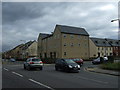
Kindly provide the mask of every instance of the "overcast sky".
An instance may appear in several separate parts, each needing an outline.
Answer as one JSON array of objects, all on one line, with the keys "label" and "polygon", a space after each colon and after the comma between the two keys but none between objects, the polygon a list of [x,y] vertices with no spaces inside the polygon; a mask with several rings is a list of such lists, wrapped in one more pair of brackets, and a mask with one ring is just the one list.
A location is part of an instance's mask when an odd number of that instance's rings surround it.
[{"label": "overcast sky", "polygon": [[3,51],[5,51],[11,49],[17,45],[18,45],[24,42],[20,41],[21,40],[25,40],[26,42],[30,40],[37,40],[39,33],[49,33],[53,32],[56,24],[72,26],[85,28],[91,37],[106,38],[117,39],[118,37],[118,23],[117,21],[112,23],[111,22],[112,19],[117,19],[118,17],[118,3],[116,2],[73,2],[34,2],[3,2],[2,5],[2,47]]}]

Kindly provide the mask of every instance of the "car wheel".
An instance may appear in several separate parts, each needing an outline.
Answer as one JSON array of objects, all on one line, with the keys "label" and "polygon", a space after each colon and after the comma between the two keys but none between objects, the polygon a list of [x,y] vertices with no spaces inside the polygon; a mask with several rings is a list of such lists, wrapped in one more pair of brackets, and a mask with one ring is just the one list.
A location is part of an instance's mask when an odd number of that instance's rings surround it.
[{"label": "car wheel", "polygon": [[55,70],[58,71],[58,67],[55,67]]},{"label": "car wheel", "polygon": [[26,69],[26,66],[24,64],[24,69]]},{"label": "car wheel", "polygon": [[44,68],[40,67],[40,71],[41,70]]},{"label": "car wheel", "polygon": [[30,70],[31,69],[29,65],[27,68],[27,70]]},{"label": "car wheel", "polygon": [[84,64],[82,63],[79,65],[82,66]]}]

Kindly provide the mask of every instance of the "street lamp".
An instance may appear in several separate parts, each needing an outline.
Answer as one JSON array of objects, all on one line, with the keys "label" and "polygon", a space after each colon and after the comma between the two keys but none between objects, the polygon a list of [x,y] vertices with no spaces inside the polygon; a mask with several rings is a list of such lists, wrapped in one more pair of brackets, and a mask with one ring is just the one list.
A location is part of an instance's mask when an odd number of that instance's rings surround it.
[{"label": "street lamp", "polygon": [[120,19],[113,19],[115,20],[111,20],[111,22],[118,21],[118,26],[119,24],[118,29],[118,40],[120,40]]}]

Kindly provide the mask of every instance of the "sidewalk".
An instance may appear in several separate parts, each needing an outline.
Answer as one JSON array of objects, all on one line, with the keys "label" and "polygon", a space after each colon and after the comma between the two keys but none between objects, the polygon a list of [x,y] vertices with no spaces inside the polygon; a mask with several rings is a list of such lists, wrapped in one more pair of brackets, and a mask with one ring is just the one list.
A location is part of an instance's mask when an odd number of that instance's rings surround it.
[{"label": "sidewalk", "polygon": [[92,72],[100,73],[105,74],[113,75],[116,76],[120,76],[120,72],[119,71],[107,70],[96,67],[86,67],[85,70]]}]

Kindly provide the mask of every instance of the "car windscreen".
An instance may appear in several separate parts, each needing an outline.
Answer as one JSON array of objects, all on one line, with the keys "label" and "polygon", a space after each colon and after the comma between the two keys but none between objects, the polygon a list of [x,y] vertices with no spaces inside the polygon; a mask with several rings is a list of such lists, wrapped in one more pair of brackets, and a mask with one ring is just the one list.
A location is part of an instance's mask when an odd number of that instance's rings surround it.
[{"label": "car windscreen", "polygon": [[42,61],[39,59],[32,59],[32,61]]},{"label": "car windscreen", "polygon": [[80,59],[73,59],[73,61],[80,61]]},{"label": "car windscreen", "polygon": [[66,63],[76,63],[71,59],[64,59]]}]

